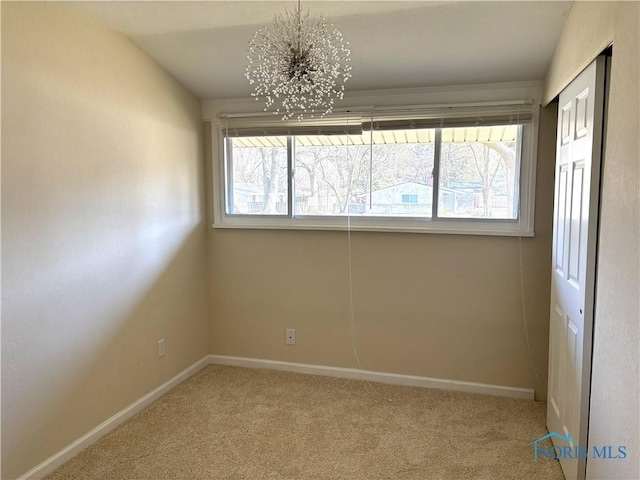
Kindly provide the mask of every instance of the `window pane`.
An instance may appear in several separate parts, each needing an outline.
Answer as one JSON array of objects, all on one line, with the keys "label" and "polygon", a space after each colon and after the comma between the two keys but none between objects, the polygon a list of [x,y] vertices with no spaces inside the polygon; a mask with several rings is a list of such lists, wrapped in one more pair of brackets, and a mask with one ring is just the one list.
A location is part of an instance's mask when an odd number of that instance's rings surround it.
[{"label": "window pane", "polygon": [[288,215],[287,137],[279,137],[267,136],[265,137],[245,137],[233,138],[228,143],[231,162],[230,183],[227,187],[228,195],[227,213],[234,214],[267,215]]},{"label": "window pane", "polygon": [[466,218],[516,219],[518,210],[517,189],[520,169],[517,151],[518,139],[521,129],[516,125],[504,126],[442,129],[441,159],[440,163],[438,216],[442,217]]},{"label": "window pane", "polygon": [[295,136],[295,200],[295,215],[355,215],[364,213],[364,199],[369,187],[369,175],[370,151],[368,135],[333,135]]},{"label": "window pane", "polygon": [[434,155],[434,130],[398,130],[373,133],[373,148],[371,148],[371,132],[365,132],[361,135],[341,136],[295,136],[295,215],[340,215],[399,216],[431,217]]},{"label": "window pane", "polygon": [[371,189],[366,199],[368,211],[374,216],[415,217],[432,217],[434,151],[435,129],[411,129],[409,130],[390,130],[374,131],[373,154],[373,172]]}]

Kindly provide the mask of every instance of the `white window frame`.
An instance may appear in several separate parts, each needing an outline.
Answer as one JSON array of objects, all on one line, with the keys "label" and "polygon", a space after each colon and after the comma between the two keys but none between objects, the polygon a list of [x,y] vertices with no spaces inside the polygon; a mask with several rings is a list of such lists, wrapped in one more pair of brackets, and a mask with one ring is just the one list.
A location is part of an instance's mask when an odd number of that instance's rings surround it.
[{"label": "white window frame", "polygon": [[[522,129],[519,185],[518,183],[519,205],[518,219],[507,219],[459,218],[426,217],[416,218],[403,217],[346,215],[338,216],[293,216],[293,205],[289,204],[289,216],[230,214],[226,214],[226,200],[227,176],[225,160],[225,122],[220,119],[212,122],[214,206],[214,219],[213,228],[318,230],[342,230],[361,231],[483,235],[500,236],[534,236],[535,193],[539,113],[539,108],[535,103],[531,108],[531,121]],[[474,105],[490,106],[500,104],[500,101]],[[289,173],[289,189],[292,188],[292,175]],[[434,186],[437,179],[437,172],[434,165]],[[434,212],[438,199],[434,198]],[[290,173],[293,166],[289,164],[288,168]]]}]

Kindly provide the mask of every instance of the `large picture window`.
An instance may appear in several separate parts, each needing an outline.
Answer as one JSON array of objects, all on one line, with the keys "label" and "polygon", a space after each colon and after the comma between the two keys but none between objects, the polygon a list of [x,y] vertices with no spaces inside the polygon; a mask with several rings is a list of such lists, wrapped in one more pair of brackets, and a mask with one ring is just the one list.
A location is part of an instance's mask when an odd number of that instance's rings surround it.
[{"label": "large picture window", "polygon": [[223,146],[220,174],[224,209],[215,225],[225,227],[339,229],[409,231],[506,235],[532,235],[534,170],[535,165],[533,139],[535,117],[532,106],[508,106],[440,109],[436,111],[374,114],[364,121],[365,116],[327,119],[317,122],[278,124],[269,119],[239,117],[221,122],[220,135]]}]

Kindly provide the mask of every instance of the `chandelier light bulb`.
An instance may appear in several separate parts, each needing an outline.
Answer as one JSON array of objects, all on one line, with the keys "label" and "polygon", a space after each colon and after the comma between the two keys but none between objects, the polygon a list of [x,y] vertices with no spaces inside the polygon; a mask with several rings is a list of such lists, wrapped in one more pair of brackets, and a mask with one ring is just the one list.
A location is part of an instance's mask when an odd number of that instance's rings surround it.
[{"label": "chandelier light bulb", "polygon": [[309,12],[302,13],[298,5],[298,10],[275,15],[272,28],[260,28],[250,42],[247,59],[248,63],[245,76],[254,89],[251,95],[257,100],[263,99],[265,106],[264,111],[272,110],[274,114],[282,114],[282,119],[287,120],[294,117],[301,121],[305,115],[312,117],[317,116],[322,117],[332,112],[335,102],[343,98],[345,84],[351,76],[350,50],[342,35],[332,24],[328,24],[323,16],[311,17]]}]

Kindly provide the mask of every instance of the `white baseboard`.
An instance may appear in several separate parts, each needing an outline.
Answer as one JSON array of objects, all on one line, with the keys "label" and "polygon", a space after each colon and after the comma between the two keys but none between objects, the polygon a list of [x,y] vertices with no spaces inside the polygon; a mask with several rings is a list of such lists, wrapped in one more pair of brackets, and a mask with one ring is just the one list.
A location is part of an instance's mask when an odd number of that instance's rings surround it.
[{"label": "white baseboard", "polygon": [[210,364],[266,369],[285,371],[360,380],[397,385],[421,387],[507,397],[528,400],[534,400],[534,390],[532,389],[441,379],[426,377],[387,373],[356,369],[296,363],[230,356],[209,355]]},{"label": "white baseboard", "polygon": [[42,478],[69,460],[118,426],[149,405],[173,388],[208,365],[210,361],[209,356],[205,356],[169,380],[109,418],[80,438],[47,459],[21,476],[16,480],[34,480]]}]

